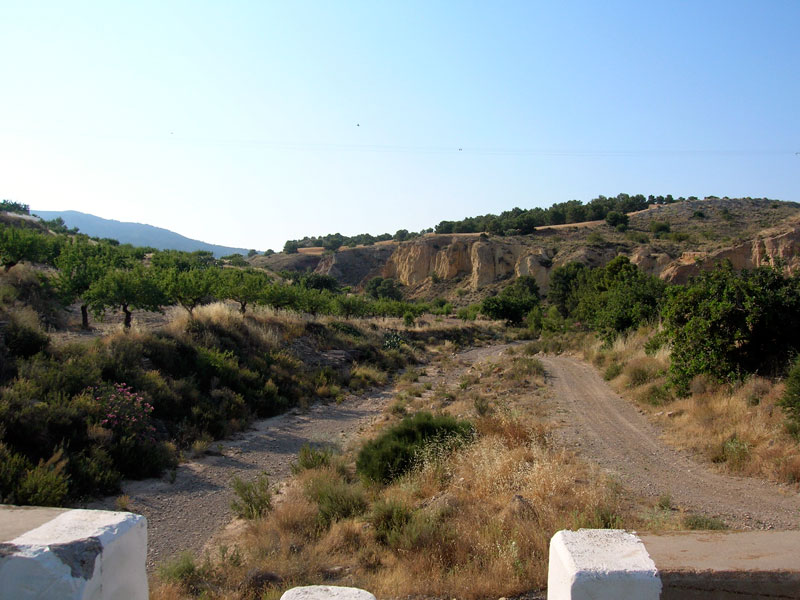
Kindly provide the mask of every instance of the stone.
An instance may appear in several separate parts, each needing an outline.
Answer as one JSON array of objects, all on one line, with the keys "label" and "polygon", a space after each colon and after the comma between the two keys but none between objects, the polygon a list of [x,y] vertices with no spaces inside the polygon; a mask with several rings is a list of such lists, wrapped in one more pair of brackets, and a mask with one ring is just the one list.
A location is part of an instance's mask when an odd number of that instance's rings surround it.
[{"label": "stone", "polygon": [[375,596],[367,591],[356,588],[335,586],[318,585],[293,588],[287,591],[281,596],[281,600],[376,600]]}]

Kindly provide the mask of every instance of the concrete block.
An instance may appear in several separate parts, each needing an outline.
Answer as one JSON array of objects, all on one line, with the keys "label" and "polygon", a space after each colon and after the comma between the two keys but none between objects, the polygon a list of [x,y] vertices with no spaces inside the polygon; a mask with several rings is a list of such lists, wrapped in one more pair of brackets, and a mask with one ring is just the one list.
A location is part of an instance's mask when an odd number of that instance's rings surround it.
[{"label": "concrete block", "polygon": [[559,531],[552,537],[550,545],[548,583],[548,600],[659,600],[662,585],[654,564],[642,543],[636,535],[620,530],[596,530],[582,529],[578,531]]},{"label": "concrete block", "polygon": [[287,591],[281,596],[281,600],[376,600],[375,596],[367,591],[356,588],[320,585],[313,585],[293,588]]},{"label": "concrete block", "polygon": [[16,600],[43,600],[47,599],[82,600],[148,600],[148,588],[145,568],[147,533],[145,517],[131,513],[87,510],[65,510],[2,506],[0,510],[0,561],[0,598],[12,598]]}]

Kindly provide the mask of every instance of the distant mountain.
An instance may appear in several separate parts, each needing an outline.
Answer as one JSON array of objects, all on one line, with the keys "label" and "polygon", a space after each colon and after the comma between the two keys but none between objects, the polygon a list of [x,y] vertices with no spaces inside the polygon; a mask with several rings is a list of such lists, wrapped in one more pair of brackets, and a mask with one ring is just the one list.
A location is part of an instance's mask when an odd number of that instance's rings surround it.
[{"label": "distant mountain", "polygon": [[192,252],[197,250],[210,251],[217,257],[237,253],[247,255],[248,249],[221,246],[191,239],[166,229],[144,224],[105,219],[89,214],[73,211],[47,211],[31,210],[31,214],[35,214],[45,220],[51,220],[61,217],[68,228],[76,227],[83,233],[92,237],[109,238],[115,239],[122,243],[128,243],[138,246],[148,246],[160,249],[172,249]]}]

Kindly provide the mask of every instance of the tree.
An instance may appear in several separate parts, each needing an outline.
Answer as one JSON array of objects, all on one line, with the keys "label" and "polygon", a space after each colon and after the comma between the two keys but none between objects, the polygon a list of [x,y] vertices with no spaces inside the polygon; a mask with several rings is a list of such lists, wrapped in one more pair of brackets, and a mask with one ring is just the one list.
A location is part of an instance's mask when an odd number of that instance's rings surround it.
[{"label": "tree", "polygon": [[169,301],[179,304],[188,311],[191,317],[195,307],[208,301],[217,287],[219,276],[219,269],[193,268],[185,271],[172,270],[161,272],[162,286]]},{"label": "tree", "polygon": [[6,212],[18,214],[29,215],[30,213],[30,209],[29,205],[5,199],[0,202],[0,212]]},{"label": "tree", "polygon": [[743,374],[757,372],[774,374],[784,370],[793,354],[800,350],[800,279],[784,276],[779,268],[762,266],[752,270],[735,271],[728,261],[711,271],[703,273],[685,286],[671,288],[662,314],[666,333],[672,343],[670,378],[680,392],[685,392],[691,379],[697,374],[704,373],[723,380],[736,380]]},{"label": "tree", "polygon": [[224,269],[220,274],[217,282],[216,293],[219,297],[232,299],[240,304],[240,313],[245,314],[248,303],[256,302],[264,297],[264,293],[271,280],[269,276],[260,271],[231,269]]},{"label": "tree", "polygon": [[611,227],[616,228],[622,227],[623,228],[627,228],[629,223],[629,217],[625,214],[621,212],[617,211],[611,211],[606,215],[605,220],[607,224]]},{"label": "tree", "polygon": [[191,253],[177,250],[166,250],[155,252],[150,261],[154,267],[165,270],[187,271],[194,269],[203,269],[216,266],[217,262],[212,252],[198,250]]},{"label": "tree", "polygon": [[85,238],[78,238],[65,244],[55,262],[58,272],[55,279],[56,286],[64,302],[69,303],[80,300],[81,304],[82,329],[89,330],[88,311],[88,303],[85,296],[94,281],[101,278],[112,262],[112,247],[95,243],[91,243]]},{"label": "tree", "polygon": [[547,296],[547,300],[551,305],[555,306],[563,317],[568,317],[574,312],[578,304],[577,291],[582,278],[580,277],[588,269],[584,263],[572,262],[562,266],[554,268],[551,274]]},{"label": "tree", "polygon": [[486,298],[481,305],[481,312],[492,319],[503,319],[509,324],[517,325],[521,324],[530,311],[540,303],[538,284],[532,276],[520,276],[497,296]]},{"label": "tree", "polygon": [[0,262],[6,272],[21,261],[38,262],[45,262],[51,254],[51,246],[43,235],[27,228],[8,226],[0,226]]},{"label": "tree", "polygon": [[132,315],[131,310],[142,310],[159,311],[167,302],[165,295],[153,271],[138,264],[135,268],[129,270],[116,268],[110,269],[101,277],[93,282],[86,294],[85,299],[96,315],[102,315],[107,309],[121,310],[125,315],[124,324],[125,329],[130,329]]},{"label": "tree", "polygon": [[293,240],[290,240],[285,243],[283,250],[284,253],[289,254],[298,253],[299,248],[300,246],[298,242]]},{"label": "tree", "polygon": [[375,277],[368,282],[365,287],[365,292],[371,297],[375,299],[379,299],[402,300],[402,292],[394,280],[390,278]]},{"label": "tree", "polygon": [[307,289],[313,289],[323,291],[337,292],[339,289],[339,283],[337,279],[330,275],[311,272],[306,272],[298,278],[298,283]]},{"label": "tree", "polygon": [[658,317],[664,296],[665,284],[660,280],[643,272],[625,256],[620,255],[608,263],[605,267],[582,273],[578,280],[578,288],[575,295],[578,301],[573,315],[598,330],[605,339],[609,340],[626,331],[633,329],[646,322],[654,320]]}]

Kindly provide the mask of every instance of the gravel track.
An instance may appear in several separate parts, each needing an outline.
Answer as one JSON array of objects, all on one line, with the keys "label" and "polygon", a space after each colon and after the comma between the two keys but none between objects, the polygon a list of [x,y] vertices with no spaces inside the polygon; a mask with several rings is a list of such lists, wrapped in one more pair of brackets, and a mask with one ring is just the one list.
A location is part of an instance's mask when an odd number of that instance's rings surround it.
[{"label": "gravel track", "polygon": [[651,497],[669,495],[673,503],[686,509],[721,518],[730,526],[737,529],[800,529],[800,496],[795,489],[756,479],[731,476],[717,472],[695,461],[687,454],[668,447],[660,438],[660,431],[630,403],[615,393],[589,364],[566,356],[541,356],[552,390],[551,401],[560,426],[556,434],[565,445],[573,447],[585,458],[597,463],[615,476],[628,489],[635,493]]},{"label": "gravel track", "polygon": [[[276,417],[255,422],[251,429],[229,440],[211,444],[216,454],[188,461],[179,465],[173,482],[169,475],[156,479],[123,482],[123,493],[130,498],[128,509],[145,516],[148,521],[148,547],[147,567],[150,572],[161,562],[185,550],[198,552],[233,519],[229,504],[232,498],[231,481],[234,476],[251,481],[262,471],[268,474],[271,485],[278,484],[290,476],[290,466],[305,443],[333,444],[341,447],[381,415],[382,411],[395,395],[392,387],[347,397],[341,404],[317,403],[304,412],[297,409]],[[471,365],[491,356],[499,355],[509,344],[476,348],[454,355],[451,366],[445,371],[436,366],[426,367],[428,375],[421,380],[436,384],[455,380]],[[108,497],[87,506],[91,508],[115,510],[116,497]]]}]

